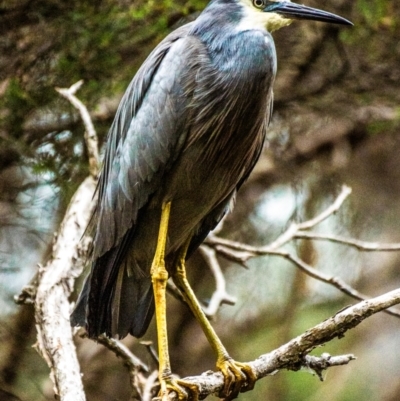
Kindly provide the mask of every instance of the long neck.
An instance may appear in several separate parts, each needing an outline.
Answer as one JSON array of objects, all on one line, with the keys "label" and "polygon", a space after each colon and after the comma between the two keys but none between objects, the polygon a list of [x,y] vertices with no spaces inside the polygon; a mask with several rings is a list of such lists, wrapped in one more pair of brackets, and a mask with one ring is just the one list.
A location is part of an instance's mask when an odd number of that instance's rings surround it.
[{"label": "long neck", "polygon": [[196,20],[191,31],[192,34],[199,37],[207,46],[211,52],[218,49],[223,43],[227,39],[236,33],[235,27],[239,25],[243,13],[243,9],[239,4],[232,0],[213,0],[208,5]]}]

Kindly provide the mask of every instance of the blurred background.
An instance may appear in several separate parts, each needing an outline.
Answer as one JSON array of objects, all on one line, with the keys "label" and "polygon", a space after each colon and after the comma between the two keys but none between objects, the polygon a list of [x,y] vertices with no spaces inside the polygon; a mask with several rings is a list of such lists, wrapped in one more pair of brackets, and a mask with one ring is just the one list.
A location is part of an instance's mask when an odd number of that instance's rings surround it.
[{"label": "blurred background", "polygon": [[[75,190],[88,173],[83,124],[73,107],[55,92],[54,87],[68,87],[80,79],[86,82],[77,95],[89,108],[102,143],[125,88],[151,49],[170,31],[195,17],[206,4],[204,0],[135,0],[72,1],[52,0],[0,0],[0,400],[44,401],[54,399],[48,368],[34,348],[36,340],[32,306],[16,306],[12,299],[34,275],[38,264],[46,262],[52,237]],[[274,34],[278,55],[278,74],[276,82],[274,115],[263,154],[252,175],[239,194],[234,212],[227,219],[219,235],[253,245],[265,245],[272,241],[293,222],[311,218],[331,204],[345,183],[354,190],[340,211],[315,229],[319,233],[343,235],[369,241],[400,242],[400,4],[394,0],[307,0],[306,4],[340,14],[354,22],[354,28],[344,28],[309,22],[298,22]],[[334,289],[305,276],[292,265],[276,257],[263,257],[249,261],[247,269],[221,258],[229,293],[237,298],[236,305],[223,305],[213,323],[232,356],[237,360],[248,361],[275,348],[355,301]],[[358,359],[347,366],[329,369],[323,382],[308,372],[281,372],[258,382],[254,391],[240,396],[241,400],[299,401],[400,400],[400,320],[382,313],[367,320],[340,340],[335,340],[317,351],[335,354],[354,353]],[[398,287],[400,283],[400,252],[365,253],[332,243],[296,240],[287,247],[320,271],[340,277],[363,293],[374,296]],[[132,400],[128,374],[120,361],[104,347],[89,340],[76,339],[88,400]],[[182,376],[197,374],[215,367],[215,360],[199,327],[183,305],[169,296],[168,316],[173,371]],[[201,254],[197,253],[189,262],[190,279],[201,301],[206,304],[214,289],[214,280]],[[133,337],[123,341],[146,363],[155,368],[148,351]],[[154,321],[144,339],[155,341]]]}]

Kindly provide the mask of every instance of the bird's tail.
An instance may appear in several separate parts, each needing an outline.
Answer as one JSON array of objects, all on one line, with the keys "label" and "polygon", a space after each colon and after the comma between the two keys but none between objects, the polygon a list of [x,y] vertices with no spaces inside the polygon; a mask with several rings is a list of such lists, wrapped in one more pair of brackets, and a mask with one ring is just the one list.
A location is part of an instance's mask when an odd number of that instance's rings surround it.
[{"label": "bird's tail", "polygon": [[71,317],[71,325],[85,327],[90,338],[95,338],[104,333],[108,336],[123,338],[129,333],[136,337],[143,336],[148,327],[154,312],[154,299],[150,276],[134,274],[125,261],[121,263],[121,250],[119,246],[107,252],[102,256],[93,261],[91,272],[85,281],[83,288]]}]

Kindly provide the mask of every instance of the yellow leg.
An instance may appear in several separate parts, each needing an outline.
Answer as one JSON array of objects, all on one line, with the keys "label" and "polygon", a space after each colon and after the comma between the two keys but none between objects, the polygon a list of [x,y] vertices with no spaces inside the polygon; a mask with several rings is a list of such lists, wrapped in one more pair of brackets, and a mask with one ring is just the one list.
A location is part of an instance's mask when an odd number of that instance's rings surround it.
[{"label": "yellow leg", "polygon": [[[187,387],[188,390],[192,392],[193,388],[183,382],[180,386],[180,381],[172,379],[168,347],[166,315],[166,288],[168,277],[168,273],[165,267],[165,252],[168,230],[168,226],[171,206],[171,202],[162,205],[161,222],[160,220],[159,232],[156,250],[151,269],[151,273],[155,302],[157,331],[159,354],[159,379],[161,388],[159,395],[162,401],[167,401],[169,391],[176,391],[179,401],[184,401],[188,399],[188,394],[183,387]],[[197,400],[196,392],[191,399],[195,401]]]},{"label": "yellow leg", "polygon": [[173,280],[182,293],[196,318],[200,324],[210,344],[217,356],[216,367],[223,373],[225,380],[224,387],[220,395],[227,400],[235,399],[239,392],[251,390],[255,386],[256,377],[254,371],[249,365],[235,361],[230,357],[226,349],[217,335],[206,316],[193,291],[187,279],[185,265],[186,247],[180,258],[176,271],[173,276]]}]

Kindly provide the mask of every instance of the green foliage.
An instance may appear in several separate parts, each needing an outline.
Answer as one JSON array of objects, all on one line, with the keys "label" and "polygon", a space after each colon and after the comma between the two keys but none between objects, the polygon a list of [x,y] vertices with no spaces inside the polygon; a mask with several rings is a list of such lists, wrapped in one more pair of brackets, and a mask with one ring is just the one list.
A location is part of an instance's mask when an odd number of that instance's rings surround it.
[{"label": "green foliage", "polygon": [[4,96],[1,102],[1,107],[8,111],[3,114],[4,116],[1,121],[4,125],[6,129],[12,129],[15,137],[20,137],[22,133],[22,126],[21,124],[27,112],[34,106],[34,102],[31,96],[23,88],[19,80],[15,78],[12,78],[8,85]]},{"label": "green foliage", "polygon": [[81,79],[85,80],[85,84],[80,93],[89,106],[93,104],[112,87],[110,78],[117,71],[121,62],[120,47],[122,42],[121,38],[129,23],[128,16],[120,9],[114,5],[106,3],[102,8],[82,3],[61,17],[59,23],[63,28],[60,33],[55,61],[53,74],[56,78],[56,84],[64,88]]},{"label": "green foliage", "polygon": [[[54,87],[68,87],[82,78],[85,82],[78,96],[92,111],[102,97],[109,98],[123,91],[143,60],[143,56],[151,51],[155,44],[165,36],[176,21],[204,6],[205,1],[199,1],[194,4],[185,1],[177,2],[170,0],[157,1],[118,2],[114,0],[94,1],[73,1],[65,3],[56,0],[52,2],[36,2],[34,13],[29,12],[28,5],[16,3],[27,16],[29,22],[19,25],[15,23],[0,41],[0,50],[10,61],[0,60],[0,83],[4,83],[5,91],[0,100],[0,128],[8,133],[6,141],[2,139],[2,148],[15,147],[21,150],[14,155],[26,156],[28,161],[38,157],[33,167],[40,174],[50,174],[53,182],[64,183],[78,177],[76,169],[82,169],[78,176],[86,173],[86,159],[78,160],[72,149],[57,148],[57,131],[51,134],[26,131],[27,122],[31,123],[35,117],[46,118],[50,115],[67,116],[76,113],[65,100],[61,100]],[[71,146],[82,140],[83,129],[81,124],[71,126]],[[43,151],[47,143],[54,147],[50,155]],[[54,157],[54,149],[63,153]],[[109,126],[111,121],[104,121],[104,126]],[[18,48],[24,52],[9,51]],[[0,27],[3,22],[0,14]],[[22,162],[20,157],[16,162]]]},{"label": "green foliage", "polygon": [[390,3],[386,0],[357,0],[357,5],[356,10],[358,10],[360,15],[363,19],[367,26],[376,29],[381,24],[386,23],[387,19],[390,15]]},{"label": "green foliage", "polygon": [[395,133],[394,129],[399,127],[400,121],[400,120],[388,120],[390,121],[384,120],[376,120],[367,125],[367,133],[370,135],[386,134],[389,132]]},{"label": "green foliage", "polygon": [[353,20],[354,28],[350,29],[341,30],[340,34],[341,40],[348,44],[358,45],[361,43],[368,43],[373,40],[374,35],[376,36],[377,31],[385,31],[394,32],[399,25],[399,16],[395,9],[396,7],[393,0],[357,0]]}]

